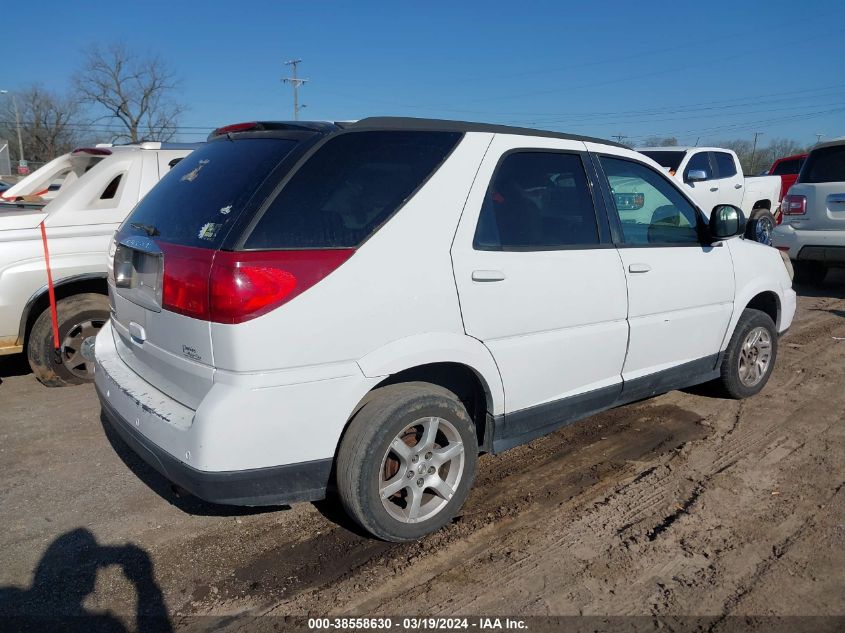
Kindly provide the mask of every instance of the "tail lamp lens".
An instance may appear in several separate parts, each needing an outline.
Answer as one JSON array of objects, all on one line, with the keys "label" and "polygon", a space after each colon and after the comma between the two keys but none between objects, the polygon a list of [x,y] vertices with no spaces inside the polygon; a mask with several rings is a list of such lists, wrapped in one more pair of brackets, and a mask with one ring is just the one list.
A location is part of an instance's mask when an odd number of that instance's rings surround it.
[{"label": "tail lamp lens", "polygon": [[785,197],[781,205],[781,209],[784,215],[802,215],[806,214],[806,196],[791,194]]},{"label": "tail lamp lens", "polygon": [[354,249],[337,249],[290,251],[244,251],[238,252],[220,251],[158,243],[164,254],[163,294],[162,308],[196,318],[220,323],[237,324],[260,316],[291,300],[327,276],[341,265],[354,253]]}]

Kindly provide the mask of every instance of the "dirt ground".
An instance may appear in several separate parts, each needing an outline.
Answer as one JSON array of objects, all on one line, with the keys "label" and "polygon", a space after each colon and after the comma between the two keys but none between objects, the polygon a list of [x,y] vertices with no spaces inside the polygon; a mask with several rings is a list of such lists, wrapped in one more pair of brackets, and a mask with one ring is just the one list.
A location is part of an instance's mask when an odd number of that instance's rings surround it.
[{"label": "dirt ground", "polygon": [[20,357],[0,359],[0,614],[99,613],[104,621],[115,615],[132,628],[135,614],[165,615],[174,628],[202,628],[198,613],[219,615],[214,628],[238,630],[245,617],[258,614],[477,615],[712,616],[714,624],[734,615],[784,616],[845,615],[845,271],[837,271],[821,289],[801,289],[795,325],[781,342],[776,370],[762,394],[743,402],[720,399],[704,391],[676,392],[604,413],[502,455],[482,457],[475,488],[461,515],[448,528],[417,543],[394,546],[359,535],[329,502],[257,510],[219,507],[177,495],[166,482],[104,431],[93,386],[48,390],[37,383]]}]

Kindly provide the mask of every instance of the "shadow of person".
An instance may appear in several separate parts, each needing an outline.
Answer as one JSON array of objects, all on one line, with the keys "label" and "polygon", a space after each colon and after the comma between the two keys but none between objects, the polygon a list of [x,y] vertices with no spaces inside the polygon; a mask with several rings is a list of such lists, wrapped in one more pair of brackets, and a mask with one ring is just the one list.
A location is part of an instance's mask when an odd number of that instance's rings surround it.
[{"label": "shadow of person", "polygon": [[123,622],[110,612],[91,612],[84,607],[83,601],[94,591],[98,569],[116,565],[133,585],[137,596],[135,618],[137,631],[168,632],[172,630],[161,591],[154,579],[152,562],[147,552],[135,545],[105,546],[98,544],[93,534],[87,529],[78,528],[61,535],[50,544],[37,565],[30,588],[0,587],[0,628],[5,631],[128,631]]}]

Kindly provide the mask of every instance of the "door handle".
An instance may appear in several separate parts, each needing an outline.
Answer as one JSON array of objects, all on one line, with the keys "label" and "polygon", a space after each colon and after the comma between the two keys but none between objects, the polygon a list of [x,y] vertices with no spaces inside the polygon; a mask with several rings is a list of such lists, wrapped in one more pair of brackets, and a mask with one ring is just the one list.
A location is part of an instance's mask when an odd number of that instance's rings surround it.
[{"label": "door handle", "polygon": [[478,282],[496,282],[505,280],[506,276],[502,271],[494,270],[476,270],[472,272],[472,280]]},{"label": "door handle", "polygon": [[742,188],[742,184],[736,184],[734,187],[735,189],[739,189]]},{"label": "door handle", "polygon": [[650,272],[651,268],[648,264],[642,263],[631,263],[628,268],[629,272],[634,273],[645,273]]},{"label": "door handle", "polygon": [[719,190],[719,187],[711,187],[710,190],[710,192],[715,192]]}]

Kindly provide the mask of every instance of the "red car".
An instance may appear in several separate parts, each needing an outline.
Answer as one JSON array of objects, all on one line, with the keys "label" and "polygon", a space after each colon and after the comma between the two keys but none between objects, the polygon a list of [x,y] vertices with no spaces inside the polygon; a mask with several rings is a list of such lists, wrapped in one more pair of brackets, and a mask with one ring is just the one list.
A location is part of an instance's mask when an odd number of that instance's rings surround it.
[{"label": "red car", "polygon": [[776,160],[768,172],[768,175],[780,175],[782,184],[781,187],[781,200],[785,197],[790,187],[796,182],[799,173],[807,156],[807,153],[787,157],[783,157]]}]

